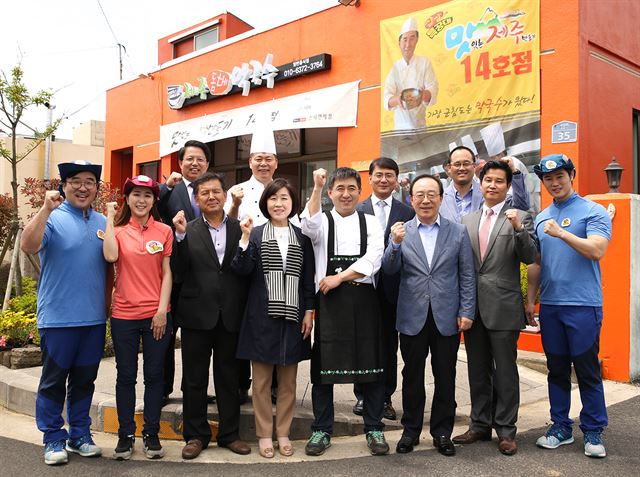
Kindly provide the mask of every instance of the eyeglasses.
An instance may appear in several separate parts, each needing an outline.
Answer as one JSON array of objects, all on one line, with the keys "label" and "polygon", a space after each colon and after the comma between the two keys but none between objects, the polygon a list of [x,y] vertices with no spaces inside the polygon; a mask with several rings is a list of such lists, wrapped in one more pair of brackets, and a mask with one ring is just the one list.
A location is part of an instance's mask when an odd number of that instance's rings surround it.
[{"label": "eyeglasses", "polygon": [[70,185],[72,189],[77,190],[84,186],[88,190],[95,189],[97,185],[97,181],[92,179],[82,180],[78,178],[74,178],[64,181],[69,185]]},{"label": "eyeglasses", "polygon": [[430,201],[432,201],[436,199],[436,198],[440,196],[438,193],[432,192],[427,193],[421,192],[415,192],[412,197],[418,201],[422,201],[426,198]]},{"label": "eyeglasses", "polygon": [[379,172],[373,174],[373,178],[377,180],[382,180],[383,178],[389,181],[393,180],[397,177],[395,173],[383,173]]},{"label": "eyeglasses", "polygon": [[451,163],[450,165],[451,167],[456,169],[460,169],[464,168],[465,169],[469,168],[474,165],[474,163],[469,161],[464,161],[466,162],[461,162]]},{"label": "eyeglasses", "polygon": [[207,162],[205,157],[184,157],[183,162],[187,162],[192,163],[190,162],[195,162],[199,164],[203,164]]}]

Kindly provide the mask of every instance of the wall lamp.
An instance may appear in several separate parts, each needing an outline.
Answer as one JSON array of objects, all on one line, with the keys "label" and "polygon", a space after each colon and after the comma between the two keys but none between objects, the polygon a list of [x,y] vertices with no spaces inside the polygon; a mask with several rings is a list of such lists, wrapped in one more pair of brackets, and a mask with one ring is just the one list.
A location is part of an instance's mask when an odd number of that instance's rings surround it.
[{"label": "wall lamp", "polygon": [[607,176],[608,185],[610,189],[608,193],[618,193],[618,189],[620,185],[621,177],[622,173],[624,169],[617,161],[615,157],[613,157],[612,160],[604,170]]}]

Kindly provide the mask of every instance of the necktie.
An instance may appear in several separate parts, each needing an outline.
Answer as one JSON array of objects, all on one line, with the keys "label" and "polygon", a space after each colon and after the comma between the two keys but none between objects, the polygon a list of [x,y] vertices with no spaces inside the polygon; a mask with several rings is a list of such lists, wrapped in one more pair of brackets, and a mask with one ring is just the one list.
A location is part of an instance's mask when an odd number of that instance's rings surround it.
[{"label": "necktie", "polygon": [[479,240],[480,254],[481,260],[484,260],[485,255],[488,245],[491,227],[491,217],[494,213],[492,209],[487,209],[484,221],[479,231]]},{"label": "necktie", "polygon": [[194,215],[195,219],[201,216],[201,212],[200,209],[195,200],[195,196],[192,184],[189,184],[189,188],[191,189],[191,195],[190,193],[191,198],[191,202],[192,208]]},{"label": "necktie", "polygon": [[376,212],[376,215],[382,227],[383,231],[387,230],[386,229],[387,221],[385,210],[385,208],[387,205],[386,201],[381,200],[377,202],[378,208]]}]

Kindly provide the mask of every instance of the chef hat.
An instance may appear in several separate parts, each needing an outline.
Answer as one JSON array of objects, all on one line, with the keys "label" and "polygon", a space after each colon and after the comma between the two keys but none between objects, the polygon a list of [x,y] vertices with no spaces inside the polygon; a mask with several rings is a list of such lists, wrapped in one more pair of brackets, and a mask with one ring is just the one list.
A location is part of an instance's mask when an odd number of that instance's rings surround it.
[{"label": "chef hat", "polygon": [[400,32],[400,36],[408,32],[413,31],[418,31],[418,27],[416,18],[410,17],[405,20],[403,24]]},{"label": "chef hat", "polygon": [[276,146],[273,132],[270,128],[258,127],[258,129],[253,132],[250,151],[250,154],[259,153],[268,153],[276,155]]},{"label": "chef hat", "polygon": [[495,156],[505,151],[506,149],[503,131],[500,123],[493,123],[480,130],[481,135],[486,147],[489,156]]},{"label": "chef hat", "polygon": [[471,136],[470,135],[466,135],[461,138],[461,141],[462,145],[470,149],[474,153],[474,157],[478,155],[478,152],[474,142]]},{"label": "chef hat", "polygon": [[449,152],[450,152],[457,147],[459,146],[455,143],[457,142],[452,142],[450,143],[449,144]]}]

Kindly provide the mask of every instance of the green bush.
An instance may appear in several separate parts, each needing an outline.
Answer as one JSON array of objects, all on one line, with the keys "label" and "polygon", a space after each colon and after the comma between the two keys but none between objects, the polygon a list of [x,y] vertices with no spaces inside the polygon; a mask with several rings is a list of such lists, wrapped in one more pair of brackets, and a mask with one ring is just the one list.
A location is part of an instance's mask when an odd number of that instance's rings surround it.
[{"label": "green bush", "polygon": [[28,277],[23,277],[23,295],[11,298],[6,311],[0,314],[0,349],[9,349],[18,347],[22,347],[28,344],[32,344],[39,345],[40,339],[37,327],[36,310],[37,299],[36,288],[36,282],[32,279]]}]

